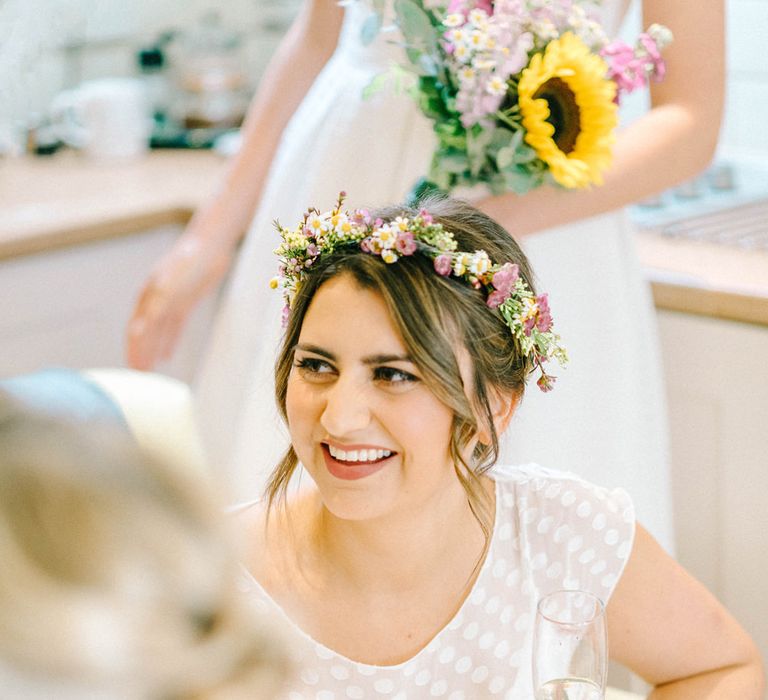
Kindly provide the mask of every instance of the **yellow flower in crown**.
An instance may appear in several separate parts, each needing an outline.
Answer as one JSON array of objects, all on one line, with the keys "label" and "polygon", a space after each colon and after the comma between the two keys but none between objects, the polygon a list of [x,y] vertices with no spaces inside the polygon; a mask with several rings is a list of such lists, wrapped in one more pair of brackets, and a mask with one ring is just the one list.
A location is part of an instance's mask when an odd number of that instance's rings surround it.
[{"label": "yellow flower in crown", "polygon": [[475,252],[468,267],[470,273],[477,277],[485,274],[491,269],[492,263],[486,251],[481,250]]},{"label": "yellow flower in crown", "polygon": [[554,179],[566,188],[583,188],[593,184],[602,184],[602,173],[609,167],[611,160],[611,148],[615,139],[613,133],[617,125],[616,83],[606,77],[608,70],[604,60],[591,52],[588,46],[574,34],[567,32],[558,39],[549,43],[544,53],[534,55],[529,64],[522,72],[518,86],[519,104],[526,141],[547,165]]},{"label": "yellow flower in crown", "polygon": [[392,249],[394,247],[397,240],[397,233],[395,227],[389,224],[385,224],[378,229],[372,236],[373,241],[379,245],[382,250]]},{"label": "yellow flower in crown", "polygon": [[408,230],[409,222],[406,217],[399,216],[394,219],[393,225],[399,230],[404,232]]},{"label": "yellow flower in crown", "polygon": [[453,274],[456,276],[461,276],[467,273],[473,262],[473,256],[469,253],[463,252],[455,255],[453,262]]},{"label": "yellow flower in crown", "polygon": [[334,232],[343,238],[351,234],[353,230],[353,226],[347,214],[343,212],[338,212],[333,214],[332,214],[329,220],[330,225]]},{"label": "yellow flower in crown", "polygon": [[323,216],[316,212],[312,212],[308,217],[305,226],[313,235],[316,235],[323,232],[327,232],[330,228],[331,224],[327,216]]}]

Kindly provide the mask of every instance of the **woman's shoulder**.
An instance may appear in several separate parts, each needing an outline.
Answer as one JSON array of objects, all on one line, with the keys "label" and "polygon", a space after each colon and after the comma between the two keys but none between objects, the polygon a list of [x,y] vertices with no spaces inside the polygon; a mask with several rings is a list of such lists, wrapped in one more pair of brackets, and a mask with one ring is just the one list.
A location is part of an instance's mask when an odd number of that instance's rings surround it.
[{"label": "woman's shoulder", "polygon": [[544,467],[535,463],[520,465],[496,465],[488,472],[488,476],[496,482],[502,493],[513,492],[526,494],[530,498],[537,494],[546,499],[559,500],[562,505],[567,507],[580,497],[615,503],[623,510],[630,508],[634,512],[631,497],[622,487],[609,487],[593,483],[573,472]]},{"label": "woman's shoulder", "polygon": [[525,544],[524,550],[536,553],[530,563],[535,581],[542,591],[552,588],[580,588],[593,591],[604,600],[608,599],[631,553],[635,530],[635,513],[631,497],[621,488],[608,488],[593,484],[576,474],[530,464],[519,466],[502,465],[493,468],[489,474],[497,483],[499,520]]}]

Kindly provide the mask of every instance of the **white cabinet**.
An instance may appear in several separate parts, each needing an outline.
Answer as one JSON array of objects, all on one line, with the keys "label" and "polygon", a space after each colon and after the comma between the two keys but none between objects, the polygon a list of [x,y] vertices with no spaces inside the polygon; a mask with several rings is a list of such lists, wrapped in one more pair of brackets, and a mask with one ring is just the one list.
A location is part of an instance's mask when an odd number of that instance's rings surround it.
[{"label": "white cabinet", "polygon": [[[181,226],[170,225],[135,234],[28,255],[0,260],[0,378],[52,366],[75,368],[124,366],[124,348],[125,328],[139,290],[154,263],[181,231]],[[164,372],[186,380],[191,379],[200,354],[203,350],[212,312],[211,301],[194,316],[172,363],[159,369]]]},{"label": "white cabinet", "polygon": [[672,312],[658,313],[669,400],[673,481],[678,559],[728,607],[752,635],[768,659],[768,451],[768,327],[736,323]]}]

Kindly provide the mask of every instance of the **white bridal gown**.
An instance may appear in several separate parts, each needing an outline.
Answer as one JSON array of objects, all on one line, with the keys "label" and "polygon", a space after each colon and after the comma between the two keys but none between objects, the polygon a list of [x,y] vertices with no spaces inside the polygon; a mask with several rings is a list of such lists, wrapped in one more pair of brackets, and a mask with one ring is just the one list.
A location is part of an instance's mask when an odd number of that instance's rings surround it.
[{"label": "white bridal gown", "polygon": [[[362,0],[348,6],[338,47],[285,129],[260,205],[242,249],[221,309],[196,388],[198,414],[211,463],[226,474],[238,501],[258,496],[271,469],[289,443],[273,403],[273,369],[280,332],[281,295],[268,287],[277,269],[273,251],[279,243],[271,221],[294,224],[308,206],[330,209],[340,190],[346,190],[350,208],[401,202],[415,181],[427,171],[433,144],[431,125],[406,95],[380,94],[366,101],[360,96],[365,86],[394,60],[401,60],[400,49],[391,44],[392,34],[381,34],[371,46],[361,45],[360,29],[371,8]],[[534,462],[577,473],[595,483],[626,488],[635,502],[639,519],[669,548],[672,541],[665,407],[652,303],[640,271],[625,212],[619,211],[531,236],[525,244],[542,291],[548,291],[556,325],[572,358],[567,370],[559,370],[555,391],[543,395],[532,381],[503,445],[502,464]],[[606,27],[615,29],[625,9],[622,0],[604,2]]]}]

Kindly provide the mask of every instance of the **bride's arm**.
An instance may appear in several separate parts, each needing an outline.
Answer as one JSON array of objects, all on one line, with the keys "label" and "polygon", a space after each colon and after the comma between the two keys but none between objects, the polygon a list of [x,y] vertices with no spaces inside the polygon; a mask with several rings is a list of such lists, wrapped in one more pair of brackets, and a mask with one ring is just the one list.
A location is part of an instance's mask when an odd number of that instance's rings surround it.
[{"label": "bride's arm", "polygon": [[668,69],[664,82],[651,84],[652,110],[619,133],[615,146],[613,165],[606,174],[604,185],[585,191],[570,191],[543,186],[521,197],[512,193],[488,198],[479,203],[481,209],[498,220],[515,235],[522,235],[615,209],[640,200],[693,177],[710,163],[717,142],[724,97],[725,66],[724,31],[724,0],[701,0],[697,2],[671,2],[667,0],[643,0],[644,24],[659,23],[668,26],[674,34],[674,42],[663,51]]},{"label": "bride's arm", "polygon": [[607,608],[610,656],[639,674],[656,688],[648,699],[735,700],[761,700],[765,691],[765,678],[759,653],[749,636],[715,598],[664,551],[642,527],[638,526],[632,554]]}]

